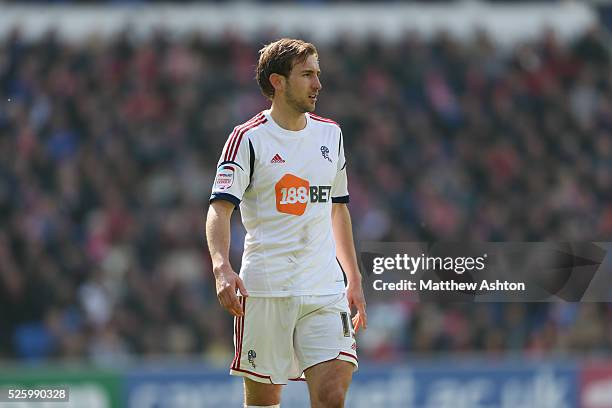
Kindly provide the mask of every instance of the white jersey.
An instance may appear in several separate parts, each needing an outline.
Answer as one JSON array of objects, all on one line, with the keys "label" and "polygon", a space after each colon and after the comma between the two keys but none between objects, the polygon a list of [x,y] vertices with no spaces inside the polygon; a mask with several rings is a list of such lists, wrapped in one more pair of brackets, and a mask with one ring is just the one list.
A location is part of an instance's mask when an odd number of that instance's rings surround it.
[{"label": "white jersey", "polygon": [[299,131],[290,131],[282,128],[274,122],[268,110],[260,113],[244,124],[236,127],[228,139],[220,159],[210,201],[225,199],[240,207],[242,220],[247,232],[240,274],[250,295],[258,297],[270,297],[337,294],[345,290],[343,273],[337,259],[331,224],[332,203],[347,203],[349,198],[347,187],[346,166],[341,129],[334,121],[306,113],[306,127]]}]

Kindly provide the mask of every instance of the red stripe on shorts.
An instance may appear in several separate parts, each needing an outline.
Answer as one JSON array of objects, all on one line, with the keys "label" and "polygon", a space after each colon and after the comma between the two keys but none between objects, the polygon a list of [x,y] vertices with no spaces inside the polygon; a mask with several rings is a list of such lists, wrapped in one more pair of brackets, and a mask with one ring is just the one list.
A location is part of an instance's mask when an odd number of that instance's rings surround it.
[{"label": "red stripe on shorts", "polygon": [[234,325],[235,345],[235,356],[232,362],[231,366],[232,368],[236,367],[236,363],[239,358],[238,349],[239,351],[240,333],[239,334],[240,321],[241,317],[235,317],[234,319],[235,323]]},{"label": "red stripe on shorts", "polygon": [[273,383],[270,376],[260,374],[250,371],[242,369],[237,369],[233,368],[234,371],[236,371],[250,374],[258,377],[263,378],[270,380],[271,383]]},{"label": "red stripe on shorts", "polygon": [[240,337],[238,353],[237,366],[236,366],[239,370],[240,366],[241,358],[243,341],[244,333],[244,322],[246,315],[246,297],[241,297],[241,303],[243,310],[243,316],[241,317],[240,326]]},{"label": "red stripe on shorts", "polygon": [[353,358],[354,360],[358,362],[358,358],[355,356],[349,353],[343,352],[339,352],[339,355],[342,355]]}]

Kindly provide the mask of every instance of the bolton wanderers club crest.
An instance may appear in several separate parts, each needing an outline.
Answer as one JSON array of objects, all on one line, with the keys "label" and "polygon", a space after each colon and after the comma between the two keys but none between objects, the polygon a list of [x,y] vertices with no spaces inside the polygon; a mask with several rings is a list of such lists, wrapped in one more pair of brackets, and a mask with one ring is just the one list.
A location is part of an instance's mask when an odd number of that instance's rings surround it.
[{"label": "bolton wanderers club crest", "polygon": [[252,366],[254,370],[256,367],[255,361],[254,361],[256,357],[256,352],[252,349],[248,351],[248,361]]},{"label": "bolton wanderers club crest", "polygon": [[331,163],[333,162],[329,156],[329,148],[326,146],[321,146],[320,151],[321,149],[322,156]]}]

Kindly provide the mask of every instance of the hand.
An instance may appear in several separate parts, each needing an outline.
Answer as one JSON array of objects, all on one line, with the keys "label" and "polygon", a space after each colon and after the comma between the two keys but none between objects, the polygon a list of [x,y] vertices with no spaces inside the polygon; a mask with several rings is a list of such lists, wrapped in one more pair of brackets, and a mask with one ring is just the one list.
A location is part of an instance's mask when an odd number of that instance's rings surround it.
[{"label": "hand", "polygon": [[352,321],[355,332],[358,332],[360,328],[367,329],[367,323],[366,304],[364,295],[362,287],[360,282],[356,284],[349,282],[347,289],[347,299],[349,304],[349,308],[352,310],[353,306],[357,309],[357,313],[352,317]]},{"label": "hand", "polygon": [[244,297],[249,296],[243,282],[237,273],[229,265],[216,268],[214,270],[217,296],[220,304],[234,316],[244,316],[244,311],[236,293],[237,288]]}]

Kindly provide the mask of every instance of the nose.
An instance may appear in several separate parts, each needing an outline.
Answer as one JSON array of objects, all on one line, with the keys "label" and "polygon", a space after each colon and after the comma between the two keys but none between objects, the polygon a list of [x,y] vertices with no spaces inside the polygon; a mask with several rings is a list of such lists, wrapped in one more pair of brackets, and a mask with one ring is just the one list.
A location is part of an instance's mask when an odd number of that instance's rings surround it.
[{"label": "nose", "polygon": [[322,85],[319,77],[315,75],[314,78],[314,85],[317,91],[320,91],[322,89]]}]

